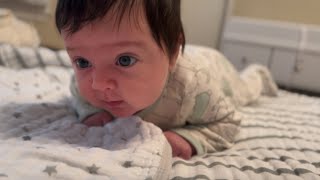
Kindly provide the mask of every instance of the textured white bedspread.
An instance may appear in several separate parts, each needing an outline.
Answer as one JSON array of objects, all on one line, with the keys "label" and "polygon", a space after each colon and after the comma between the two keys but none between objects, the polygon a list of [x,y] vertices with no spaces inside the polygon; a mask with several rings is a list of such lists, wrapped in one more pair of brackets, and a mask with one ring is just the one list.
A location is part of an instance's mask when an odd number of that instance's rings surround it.
[{"label": "textured white bedspread", "polygon": [[196,157],[189,161],[185,161],[178,159],[174,159],[171,179],[180,180],[199,179],[214,180],[218,179],[231,180],[246,180],[250,179],[255,180],[320,180],[320,98],[315,98],[283,91],[280,91],[279,97],[275,98],[264,97],[260,98],[259,102],[250,106],[241,108],[245,117],[242,122],[242,128],[240,133],[236,140],[235,145],[230,149],[222,152],[214,153]]}]

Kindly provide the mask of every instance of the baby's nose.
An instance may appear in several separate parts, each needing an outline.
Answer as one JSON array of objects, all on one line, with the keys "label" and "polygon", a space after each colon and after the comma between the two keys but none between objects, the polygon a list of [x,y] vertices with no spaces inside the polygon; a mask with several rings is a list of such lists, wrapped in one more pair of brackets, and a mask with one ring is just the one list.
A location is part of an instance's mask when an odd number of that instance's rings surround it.
[{"label": "baby's nose", "polygon": [[92,88],[96,90],[103,91],[108,90],[112,90],[116,88],[116,81],[112,78],[106,74],[105,73],[101,74],[102,73],[95,73],[92,78]]}]

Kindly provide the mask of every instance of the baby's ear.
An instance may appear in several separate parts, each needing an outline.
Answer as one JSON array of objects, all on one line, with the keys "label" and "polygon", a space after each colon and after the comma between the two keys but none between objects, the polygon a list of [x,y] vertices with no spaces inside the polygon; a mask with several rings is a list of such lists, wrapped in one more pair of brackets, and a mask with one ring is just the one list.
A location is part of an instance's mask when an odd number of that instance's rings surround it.
[{"label": "baby's ear", "polygon": [[178,49],[175,53],[170,60],[169,65],[169,70],[172,71],[175,67],[178,57],[180,53],[180,48],[178,48]]},{"label": "baby's ear", "polygon": [[179,41],[176,48],[175,47],[175,52],[173,56],[171,57],[169,67],[170,71],[173,70],[176,64],[178,58],[181,52],[182,38],[182,36],[180,36]]}]

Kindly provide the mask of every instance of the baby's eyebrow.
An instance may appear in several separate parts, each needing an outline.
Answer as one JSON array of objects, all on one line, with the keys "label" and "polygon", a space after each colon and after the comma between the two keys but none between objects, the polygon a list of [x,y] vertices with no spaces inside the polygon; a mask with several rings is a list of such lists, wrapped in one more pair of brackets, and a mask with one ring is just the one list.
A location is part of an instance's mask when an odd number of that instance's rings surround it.
[{"label": "baby's eyebrow", "polygon": [[[144,49],[147,47],[145,43],[143,41],[129,40],[125,40],[123,41],[119,41],[115,43],[108,43],[101,45],[104,46],[109,46],[124,47],[133,46]],[[78,47],[66,46],[66,50],[69,51],[73,51],[81,47]]]},{"label": "baby's eyebrow", "polygon": [[113,46],[123,47],[128,46],[135,46],[141,48],[145,48],[146,46],[146,44],[144,42],[140,41],[134,41],[127,40],[123,41],[120,41],[113,44]]}]

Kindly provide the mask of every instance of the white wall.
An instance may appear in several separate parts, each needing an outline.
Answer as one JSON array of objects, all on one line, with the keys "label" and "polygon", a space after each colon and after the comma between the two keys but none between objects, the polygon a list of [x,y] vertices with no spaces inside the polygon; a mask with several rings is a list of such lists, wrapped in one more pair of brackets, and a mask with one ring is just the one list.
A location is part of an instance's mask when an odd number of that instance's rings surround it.
[{"label": "white wall", "polygon": [[223,21],[224,15],[225,5],[228,5],[229,0],[182,0],[182,4],[181,8],[182,12],[182,19],[186,36],[187,43],[198,44],[215,48],[217,48],[220,39],[221,29],[221,25]]},{"label": "white wall", "polygon": [[320,25],[320,13],[319,9],[320,5],[320,0],[235,0],[234,5],[233,15],[253,18],[273,20],[282,21],[286,21],[290,22],[307,24]]}]

